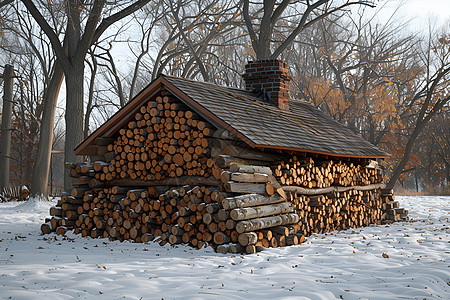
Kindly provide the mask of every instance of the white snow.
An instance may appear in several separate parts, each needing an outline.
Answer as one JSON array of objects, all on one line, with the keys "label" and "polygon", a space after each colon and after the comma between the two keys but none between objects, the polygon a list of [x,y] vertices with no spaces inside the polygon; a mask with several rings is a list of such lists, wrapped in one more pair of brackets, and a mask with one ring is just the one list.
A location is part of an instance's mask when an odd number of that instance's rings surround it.
[{"label": "white snow", "polygon": [[[255,255],[225,255],[214,253],[211,249],[195,250],[187,246],[172,247],[167,245],[162,247],[153,242],[145,244],[112,242],[104,239],[83,238],[72,234],[63,237],[53,234],[44,236],[40,234],[40,226],[54,202],[33,200],[23,203],[0,203],[0,299],[7,299],[120,299],[318,299],[450,299],[450,242],[449,237],[450,197],[396,197],[401,206],[407,208],[413,221],[384,226],[375,226],[312,236],[303,245],[280,248],[272,248]],[[390,258],[383,258],[383,252]]]}]

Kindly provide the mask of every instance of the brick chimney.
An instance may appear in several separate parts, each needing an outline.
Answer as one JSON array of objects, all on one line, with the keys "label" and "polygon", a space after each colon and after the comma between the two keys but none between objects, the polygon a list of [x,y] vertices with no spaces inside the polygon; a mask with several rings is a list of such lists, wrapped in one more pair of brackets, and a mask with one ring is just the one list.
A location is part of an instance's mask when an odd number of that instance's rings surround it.
[{"label": "brick chimney", "polygon": [[263,61],[249,62],[245,67],[245,73],[243,76],[246,86],[246,90],[259,93],[270,103],[282,109],[289,110],[289,83],[291,79],[287,65],[285,62],[277,60],[261,60]]}]

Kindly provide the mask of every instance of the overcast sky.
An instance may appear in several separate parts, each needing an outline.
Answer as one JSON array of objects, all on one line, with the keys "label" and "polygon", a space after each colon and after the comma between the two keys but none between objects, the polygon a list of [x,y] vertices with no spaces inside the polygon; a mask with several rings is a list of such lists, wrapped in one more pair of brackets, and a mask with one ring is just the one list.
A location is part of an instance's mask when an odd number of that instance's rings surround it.
[{"label": "overcast sky", "polygon": [[[390,16],[391,13],[399,4],[403,4],[398,8],[398,16],[407,19],[412,19],[415,21],[410,24],[414,27],[416,26],[420,27],[427,26],[429,19],[436,21],[437,25],[441,25],[450,20],[450,0],[388,0],[386,6],[385,4],[381,11],[383,15]],[[377,7],[381,7],[384,1],[380,1]]]},{"label": "overcast sky", "polygon": [[405,12],[413,16],[421,16],[429,14],[445,19],[450,17],[450,0],[409,0],[406,4],[404,8]]}]

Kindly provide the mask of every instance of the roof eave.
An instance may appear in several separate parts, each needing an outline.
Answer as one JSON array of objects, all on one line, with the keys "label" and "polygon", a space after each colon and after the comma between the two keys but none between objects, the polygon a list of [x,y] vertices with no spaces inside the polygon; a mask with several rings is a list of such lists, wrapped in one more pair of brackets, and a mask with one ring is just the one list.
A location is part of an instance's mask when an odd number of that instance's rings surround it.
[{"label": "roof eave", "polygon": [[390,157],[390,155],[389,154],[383,155],[359,155],[339,154],[312,150],[296,148],[279,146],[273,146],[257,144],[256,143],[255,147],[261,149],[284,151],[291,152],[295,152],[308,153],[321,155],[338,158],[347,158],[370,159],[386,159]]}]

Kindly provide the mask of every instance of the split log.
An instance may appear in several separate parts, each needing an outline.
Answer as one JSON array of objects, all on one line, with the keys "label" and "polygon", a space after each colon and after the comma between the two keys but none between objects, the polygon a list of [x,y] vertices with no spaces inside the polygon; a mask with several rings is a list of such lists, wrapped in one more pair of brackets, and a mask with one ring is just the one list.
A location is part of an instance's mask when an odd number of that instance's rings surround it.
[{"label": "split log", "polygon": [[84,193],[90,190],[88,186],[80,186],[78,187],[73,187],[71,190],[71,196],[74,197],[82,197]]},{"label": "split log", "polygon": [[224,183],[224,187],[227,192],[242,193],[247,193],[252,194],[254,193],[259,194],[263,194],[266,192],[266,188],[265,184],[244,183],[239,183],[230,181],[225,184]]},{"label": "split log", "polygon": [[141,241],[145,243],[146,242],[148,242],[154,240],[154,236],[148,233],[146,233],[141,236]]},{"label": "split log", "polygon": [[68,230],[67,227],[61,226],[59,226],[56,230],[56,234],[59,235],[65,235]]},{"label": "split log", "polygon": [[255,173],[251,174],[247,173],[231,173],[230,179],[231,181],[249,183],[266,183],[270,181],[269,175],[265,174]]},{"label": "split log", "polygon": [[229,246],[223,245],[219,245],[216,250],[217,253],[225,254],[229,252]]},{"label": "split log", "polygon": [[246,249],[246,253],[249,254],[254,254],[265,250],[266,249],[262,246],[249,245],[244,249]]},{"label": "split log", "polygon": [[244,246],[256,244],[258,240],[258,236],[257,235],[255,232],[246,232],[248,233],[243,233],[239,234],[238,240],[240,245]]},{"label": "split log", "polygon": [[241,253],[245,252],[245,247],[241,246],[243,245],[237,244],[229,244],[228,249],[229,253],[235,253],[233,254]]},{"label": "split log", "polygon": [[366,191],[378,189],[382,188],[386,185],[382,183],[378,183],[380,184],[374,184],[363,186],[346,186],[348,187],[333,186],[325,188],[313,189],[304,188],[295,186],[282,186],[282,189],[287,192],[294,192],[299,194],[308,195],[316,195],[325,194],[333,192],[344,192],[352,190],[362,191]]},{"label": "split log", "polygon": [[41,228],[42,235],[43,234],[49,234],[53,231],[52,230],[50,223],[43,223],[40,228]]},{"label": "split log", "polygon": [[238,233],[248,232],[268,228],[280,225],[285,225],[294,224],[299,222],[299,216],[296,214],[285,214],[281,215],[260,218],[243,221],[238,222],[236,225],[236,229]]},{"label": "split log", "polygon": [[169,243],[173,245],[175,244],[179,244],[182,243],[182,237],[177,235],[170,235],[168,241],[169,239]]},{"label": "split log", "polygon": [[279,214],[289,213],[294,211],[294,208],[290,202],[285,202],[283,203],[266,205],[264,206],[259,206],[243,208],[237,208],[230,211],[230,216],[233,220],[238,221],[251,219],[269,216]]},{"label": "split log", "polygon": [[235,164],[230,166],[230,170],[231,172],[250,173],[257,173],[261,174],[272,175],[272,170],[268,167],[262,166],[242,165]]},{"label": "split log", "polygon": [[230,237],[229,237],[222,232],[216,232],[214,235],[214,243],[218,245],[223,244],[229,243],[231,241]]},{"label": "split log", "polygon": [[50,215],[53,216],[61,217],[62,215],[62,209],[59,207],[52,206],[54,207],[50,207]]},{"label": "split log", "polygon": [[231,209],[249,207],[255,206],[272,204],[279,203],[285,201],[283,198],[277,195],[269,196],[271,197],[257,194],[248,194],[250,195],[245,195],[227,198],[226,198],[220,203],[224,209]]},{"label": "split log", "polygon": [[394,194],[394,190],[392,189],[381,188],[380,192],[381,192],[382,195],[392,195]]}]

